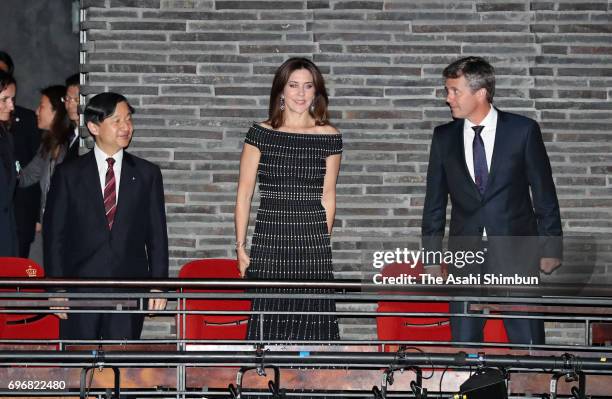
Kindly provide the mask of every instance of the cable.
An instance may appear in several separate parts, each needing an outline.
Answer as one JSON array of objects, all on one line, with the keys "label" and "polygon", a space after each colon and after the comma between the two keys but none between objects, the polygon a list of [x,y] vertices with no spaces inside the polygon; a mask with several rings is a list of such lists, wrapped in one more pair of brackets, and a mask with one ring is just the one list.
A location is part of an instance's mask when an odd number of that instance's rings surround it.
[{"label": "cable", "polygon": [[90,372],[89,380],[87,383],[85,393],[85,398],[88,398],[93,379],[93,376],[95,372],[95,357],[92,363],[91,374]]},{"label": "cable", "polygon": [[449,367],[450,366],[445,366],[445,367],[440,377],[439,385],[438,398],[441,398],[442,390],[443,379],[445,374]]},{"label": "cable", "polygon": [[96,367],[95,369],[96,361],[98,360],[100,352],[103,350],[102,344],[99,344],[98,351],[97,350],[94,358],[92,362],[92,367],[91,372],[88,383],[87,383],[86,387],[85,398],[89,397],[89,395],[90,389],[92,384],[95,371]]},{"label": "cable", "polygon": [[[431,379],[434,375],[434,365],[430,355],[428,353],[427,358],[431,367],[431,374],[428,376],[423,376],[422,379],[427,380],[427,379]],[[420,353],[425,355],[425,352],[419,348],[417,347],[408,347],[400,346],[401,351],[409,350],[407,349],[415,350]],[[399,349],[397,353],[396,351],[396,355],[400,354]],[[396,360],[398,359],[393,359]]]}]

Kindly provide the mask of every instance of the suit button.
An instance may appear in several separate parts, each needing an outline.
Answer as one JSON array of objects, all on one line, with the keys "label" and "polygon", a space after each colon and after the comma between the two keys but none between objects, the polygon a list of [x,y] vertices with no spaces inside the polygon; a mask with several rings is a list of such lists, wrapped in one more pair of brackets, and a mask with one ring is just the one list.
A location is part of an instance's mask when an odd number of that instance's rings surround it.
[{"label": "suit button", "polygon": [[482,226],[478,228],[479,233],[482,234],[484,230],[484,229]]},{"label": "suit button", "polygon": [[3,210],[4,213],[8,213],[8,207],[4,207]]}]

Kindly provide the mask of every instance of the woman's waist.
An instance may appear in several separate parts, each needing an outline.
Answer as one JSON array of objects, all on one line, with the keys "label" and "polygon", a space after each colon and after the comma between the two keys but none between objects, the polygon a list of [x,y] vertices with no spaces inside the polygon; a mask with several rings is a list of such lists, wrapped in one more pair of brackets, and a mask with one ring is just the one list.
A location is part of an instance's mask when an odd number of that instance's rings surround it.
[{"label": "woman's waist", "polygon": [[287,194],[283,195],[264,195],[263,192],[260,196],[260,209],[272,209],[282,207],[286,207],[290,208],[297,207],[313,207],[318,209],[322,208],[321,197],[320,195],[308,195],[310,196],[298,195],[292,196]]}]

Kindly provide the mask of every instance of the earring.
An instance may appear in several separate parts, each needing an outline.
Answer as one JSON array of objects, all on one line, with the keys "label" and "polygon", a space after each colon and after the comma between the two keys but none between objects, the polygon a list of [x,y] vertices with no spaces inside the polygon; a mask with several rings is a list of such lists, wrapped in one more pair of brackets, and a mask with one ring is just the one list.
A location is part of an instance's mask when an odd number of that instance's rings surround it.
[{"label": "earring", "polygon": [[311,102],[310,109],[310,113],[314,114],[315,108],[314,101],[312,104]]},{"label": "earring", "polygon": [[281,96],[280,99],[280,107],[279,107],[281,111],[284,111],[285,109],[285,100],[283,96]]}]

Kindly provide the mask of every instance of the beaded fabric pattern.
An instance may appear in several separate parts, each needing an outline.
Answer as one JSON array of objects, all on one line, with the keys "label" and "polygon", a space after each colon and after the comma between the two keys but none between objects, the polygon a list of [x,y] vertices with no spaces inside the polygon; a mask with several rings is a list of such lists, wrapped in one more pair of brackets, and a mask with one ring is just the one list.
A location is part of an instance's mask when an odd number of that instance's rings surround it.
[{"label": "beaded fabric pattern", "polygon": [[[330,238],[327,229],[325,210],[321,203],[327,156],[342,153],[342,139],[340,134],[310,134],[276,131],[254,124],[246,135],[245,143],[256,146],[261,153],[258,169],[260,200],[250,254],[250,263],[246,278],[255,279],[333,281]],[[338,319],[333,315],[309,314],[265,314],[262,320],[258,315],[252,315],[249,324],[247,338],[251,340],[339,340]],[[273,289],[257,288],[253,292],[281,294],[273,298],[253,298],[252,311],[287,312],[335,312],[335,301],[327,299],[316,299],[318,295],[331,292],[323,289]],[[290,298],[291,294],[305,294],[310,298]]]}]

